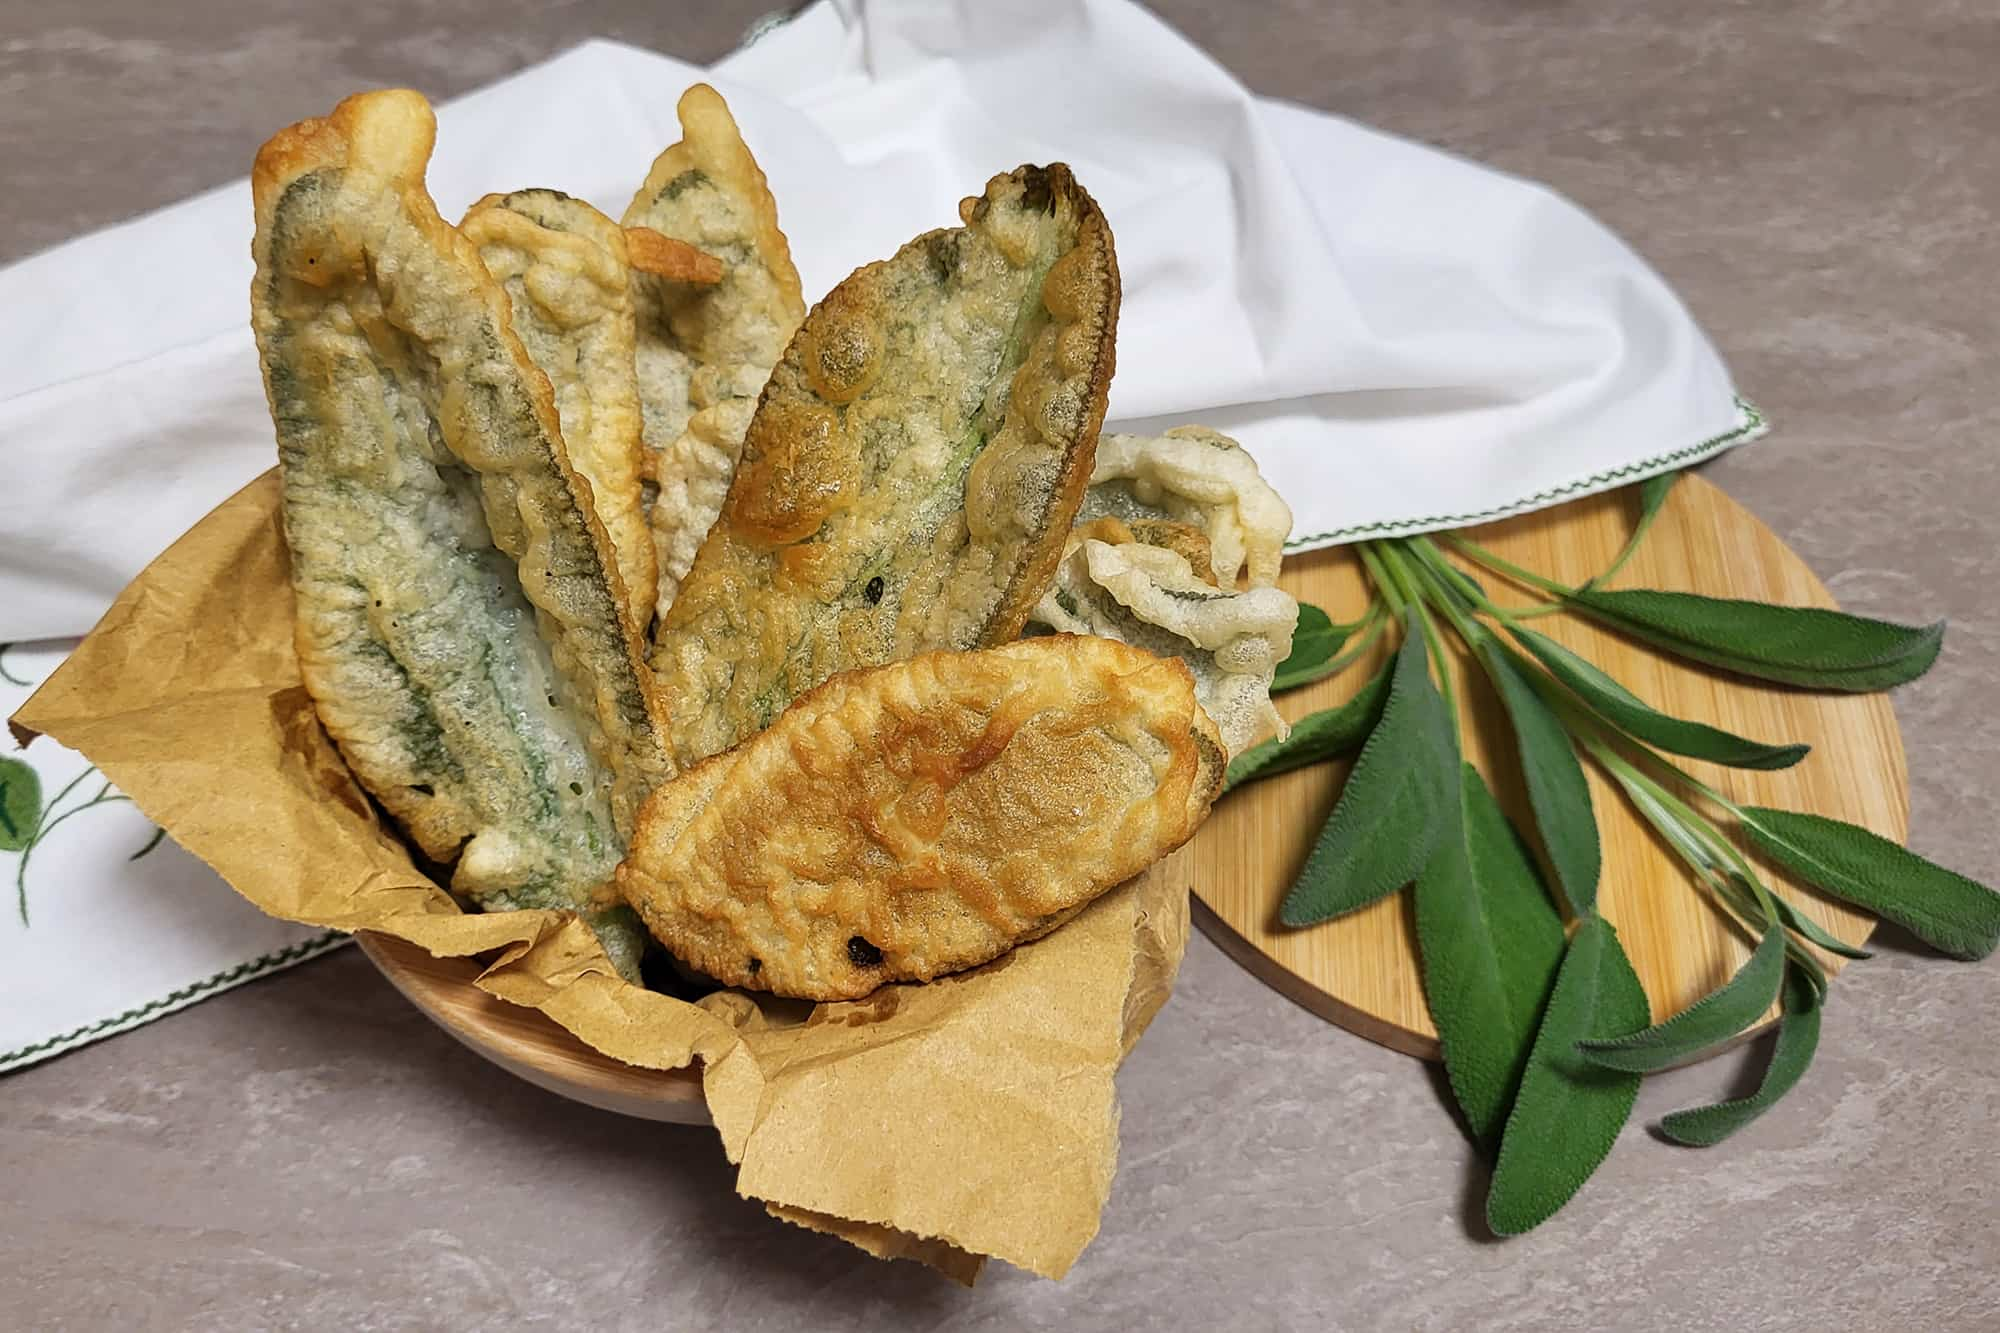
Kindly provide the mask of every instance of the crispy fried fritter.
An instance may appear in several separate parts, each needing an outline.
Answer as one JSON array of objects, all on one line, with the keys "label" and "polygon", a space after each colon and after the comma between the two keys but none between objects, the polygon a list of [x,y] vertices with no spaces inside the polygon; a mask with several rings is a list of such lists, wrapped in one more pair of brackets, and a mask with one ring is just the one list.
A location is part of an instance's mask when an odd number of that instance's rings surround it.
[{"label": "crispy fried fritter", "polygon": [[468,240],[440,219],[422,181],[436,126],[429,107],[417,93],[390,90],[347,98],[329,118],[295,124],[263,146],[252,173],[256,220],[252,319],[278,439],[304,680],[352,770],[433,859],[457,861],[453,886],[491,907],[582,906],[616,861],[644,794],[670,771],[637,653],[616,598],[612,548],[567,458],[548,381],[533,365],[510,325],[509,301]]},{"label": "crispy fried fritter", "polygon": [[758,405],[726,503],[656,634],[652,661],[674,722],[674,744],[684,764],[717,752],[770,723],[793,698],[834,673],[938,648],[969,648],[1012,640],[1047,587],[1087,481],[1112,371],[1119,287],[1111,234],[1100,212],[1064,166],[1022,167],[961,204],[964,228],[927,234],[850,276],[813,310],[775,370]]},{"label": "crispy fried fritter", "polygon": [[1176,426],[1160,437],[1113,434],[1101,438],[1090,488],[1082,507],[1082,517],[1116,516],[1134,524],[1147,520],[1168,520],[1201,528],[1210,543],[1214,577],[1221,587],[1233,588],[1246,565],[1251,587],[1274,585],[1293,520],[1289,508],[1263,477],[1250,455],[1233,440],[1204,426]]},{"label": "crispy fried fritter", "polygon": [[643,634],[653,619],[657,561],[640,497],[644,453],[634,357],[635,330],[624,230],[588,204],[553,190],[533,189],[482,198],[469,210],[458,229],[476,245],[488,271],[509,295],[512,325],[534,363],[550,380],[569,461],[589,484],[594,510],[610,538],[633,627]]},{"label": "crispy fried fritter", "polygon": [[1088,535],[1110,519],[1079,528],[1051,588],[1031,618],[1058,632],[1095,635],[1131,644],[1158,655],[1182,659],[1193,673],[1201,706],[1214,720],[1231,757],[1270,733],[1285,734],[1285,725],[1270,701],[1269,690],[1276,668],[1289,654],[1299,609],[1290,595],[1275,587],[1219,588],[1200,578],[1180,551],[1136,541],[1114,544]]},{"label": "crispy fried fritter", "polygon": [[688,771],[650,797],[617,885],[657,938],[690,964],[727,983],[815,1000],[854,999],[889,981],[924,980],[982,963],[1053,928],[1101,892],[1137,874],[1190,837],[1220,789],[1225,761],[1212,723],[1198,706],[1187,667],[1105,639],[1053,635],[971,653],[935,652],[874,669],[843,673],[798,698],[768,730]]},{"label": "crispy fried fritter", "polygon": [[[677,106],[684,138],[659,155],[622,219],[626,229],[655,233],[661,244],[638,239],[633,284],[639,312],[638,368],[646,444],[653,454],[652,473],[661,490],[651,513],[661,572],[656,609],[663,616],[688,565],[669,553],[697,546],[713,522],[741,443],[741,427],[720,451],[682,440],[697,412],[740,396],[754,399],[806,313],[800,283],[763,173],[750,153],[722,97],[706,84],[686,90]],[[718,488],[707,474],[684,486],[677,466],[693,455],[712,468],[726,458]],[[726,437],[734,408],[724,408],[696,429],[710,445]],[[690,500],[715,491],[713,503]],[[712,272],[695,257],[716,264]]]}]

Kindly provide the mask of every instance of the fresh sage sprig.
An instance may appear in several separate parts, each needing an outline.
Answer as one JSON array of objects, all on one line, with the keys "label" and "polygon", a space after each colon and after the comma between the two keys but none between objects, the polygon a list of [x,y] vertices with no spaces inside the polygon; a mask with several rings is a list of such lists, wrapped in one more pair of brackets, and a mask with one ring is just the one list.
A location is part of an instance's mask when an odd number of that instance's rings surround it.
[{"label": "fresh sage sprig", "polygon": [[[1392,658],[1346,703],[1301,718],[1287,739],[1254,746],[1229,765],[1229,788],[1360,751],[1343,791],[1280,907],[1284,924],[1304,929],[1372,903],[1410,883],[1423,981],[1452,1093],[1473,1138],[1494,1160],[1486,1217],[1497,1234],[1524,1232],[1558,1211],[1603,1161],[1629,1117],[1641,1076],[1714,1053],[1779,1008],[1779,1035],[1755,1093],[1664,1117],[1662,1133],[1693,1147],[1717,1143],[1763,1114],[1801,1081],[1816,1051],[1827,987],[1822,955],[1864,958],[1770,888],[1751,855],[1830,895],[1900,924],[1945,955],[1976,960],[2000,947],[2000,895],[1862,828],[1820,815],[1740,805],[1678,766],[1675,756],[1744,769],[1783,769],[1807,758],[1806,744],[1752,739],[1660,711],[1573,650],[1526,626],[1538,616],[1567,611],[1685,660],[1810,690],[1877,691],[1917,678],[1938,658],[1944,625],[1909,627],[1826,610],[1605,586],[1627,563],[1669,498],[1672,474],[1643,483],[1633,536],[1605,572],[1575,588],[1513,563],[1458,534],[1365,542],[1356,548],[1373,590],[1365,612],[1344,624],[1309,606],[1274,690],[1328,678],[1367,654],[1393,626],[1402,639]],[[1746,965],[1696,1004],[1657,1024],[1615,930],[1596,910],[1602,851],[1583,760],[1596,765],[1687,867],[1690,883],[1756,944]],[[1534,823],[1536,854],[1460,750],[1455,660],[1486,675],[1501,703]],[[1547,599],[1529,607],[1502,607],[1442,549]]]}]

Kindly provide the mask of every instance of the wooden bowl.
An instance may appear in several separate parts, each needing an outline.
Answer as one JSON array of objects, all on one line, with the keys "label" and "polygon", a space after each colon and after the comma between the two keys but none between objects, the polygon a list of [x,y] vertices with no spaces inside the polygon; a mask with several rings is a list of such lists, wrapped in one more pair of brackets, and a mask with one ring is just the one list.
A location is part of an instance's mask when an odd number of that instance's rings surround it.
[{"label": "wooden bowl", "polygon": [[419,946],[376,932],[359,932],[356,937],[361,949],[390,982],[421,1011],[462,1044],[536,1086],[597,1108],[653,1121],[689,1124],[711,1124],[696,1070],[656,1071],[623,1064],[590,1048],[539,1011],[509,1003],[481,991],[473,982],[484,967],[476,958],[435,958]]}]

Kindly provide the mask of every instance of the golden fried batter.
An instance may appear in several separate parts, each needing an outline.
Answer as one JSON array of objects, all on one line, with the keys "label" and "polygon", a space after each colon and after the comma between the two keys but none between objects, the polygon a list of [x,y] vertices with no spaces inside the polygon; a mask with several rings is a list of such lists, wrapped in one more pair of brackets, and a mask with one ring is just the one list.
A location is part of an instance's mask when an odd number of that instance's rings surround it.
[{"label": "golden fried batter", "polygon": [[643,795],[670,771],[633,638],[617,602],[612,548],[567,457],[550,388],[512,331],[508,296],[486,271],[473,244],[440,219],[422,181],[436,126],[429,106],[414,92],[385,91],[348,98],[326,119],[295,124],[264,145],[252,172],[256,219],[252,320],[278,439],[303,677],[352,770],[433,859],[457,862],[453,886],[491,907],[582,907],[616,862]]},{"label": "golden fried batter", "polygon": [[717,752],[770,723],[794,697],[838,671],[890,661],[934,648],[969,648],[1012,640],[1047,586],[1089,476],[1112,369],[1119,286],[1110,231],[1094,203],[1062,165],[1020,168],[960,205],[964,228],[927,234],[850,276],[813,310],[774,371],[759,403],[722,513],[655,635],[653,659],[684,764]]},{"label": "golden fried batter", "polygon": [[623,228],[626,248],[631,268],[647,274],[671,279],[677,282],[700,285],[711,285],[721,282],[724,272],[721,261],[684,242],[665,236],[647,227]]},{"label": "golden fried batter", "polygon": [[477,246],[487,269],[510,296],[512,325],[534,363],[550,380],[570,462],[589,484],[594,508],[612,543],[632,625],[642,634],[653,621],[656,565],[651,534],[641,504],[642,463],[641,418],[634,362],[635,323],[630,293],[625,231],[590,205],[553,190],[533,189],[483,197],[468,212],[458,227]]},{"label": "golden fried batter", "polygon": [[923,980],[976,965],[1056,926],[1097,895],[1140,872],[1190,837],[1219,791],[1225,762],[1213,724],[1197,705],[1188,668],[1107,639],[1055,635],[970,653],[934,652],[891,665],[840,674],[797,699],[767,731],[689,770],[648,799],[630,854],[616,874],[619,891],[674,954],[723,982],[814,1000],[854,999],[889,981]]},{"label": "golden fried batter", "polygon": [[1081,511],[1084,518],[1112,515],[1134,524],[1150,520],[1164,520],[1194,526],[1205,534],[1212,550],[1213,572],[1221,586],[1233,588],[1244,571],[1252,588],[1274,586],[1293,519],[1288,506],[1262,476],[1254,460],[1236,441],[1207,427],[1184,424],[1156,438],[1111,433],[1100,440],[1093,477]]},{"label": "golden fried batter", "polygon": [[1218,587],[1194,568],[1182,549],[1135,539],[1116,540],[1118,519],[1105,517],[1078,526],[1053,584],[1030,619],[1059,632],[1102,636],[1184,661],[1192,671],[1201,705],[1215,723],[1232,758],[1268,734],[1286,735],[1286,725],[1271,702],[1269,691],[1277,666],[1289,655],[1299,607],[1289,594],[1276,587]]},{"label": "golden fried batter", "polygon": [[[800,282],[763,173],[750,153],[722,97],[705,83],[686,90],[677,106],[684,138],[658,156],[623,217],[634,259],[633,287],[639,314],[638,368],[645,436],[659,493],[651,512],[661,574],[656,603],[663,616],[688,565],[673,553],[694,548],[713,522],[741,446],[741,426],[729,434],[734,398],[754,399],[805,314]],[[697,427],[701,442],[683,441],[692,417],[711,406],[720,409]],[[682,467],[702,467],[702,475],[686,480]],[[658,242],[631,234],[651,232]]]}]

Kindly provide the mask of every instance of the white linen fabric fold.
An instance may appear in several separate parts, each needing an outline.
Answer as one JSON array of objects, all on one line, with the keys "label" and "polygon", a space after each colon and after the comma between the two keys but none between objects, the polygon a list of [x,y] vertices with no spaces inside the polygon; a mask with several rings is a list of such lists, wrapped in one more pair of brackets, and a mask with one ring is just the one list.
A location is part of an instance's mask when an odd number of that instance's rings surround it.
[{"label": "white linen fabric fold", "polygon": [[[1021,162],[1067,161],[1114,226],[1125,294],[1110,415],[1121,430],[1199,420],[1240,437],[1295,510],[1295,546],[1451,526],[1553,502],[1685,464],[1757,434],[1762,423],[1734,394],[1725,367],[1668,286],[1613,235],[1550,190],[1335,117],[1253,97],[1204,54],[1127,0],[840,0],[818,4],[708,71],[620,44],[595,41],[443,106],[430,186],[449,219],[486,191],[548,184],[618,214],[658,149],[678,137],[673,105],[687,84],[707,77],[726,94],[768,175],[810,299],[923,229],[954,224],[956,200]],[[238,182],[0,270],[0,438],[7,442],[11,483],[0,496],[0,642],[80,634],[151,556],[275,458],[247,321],[251,212],[247,182]]]}]

